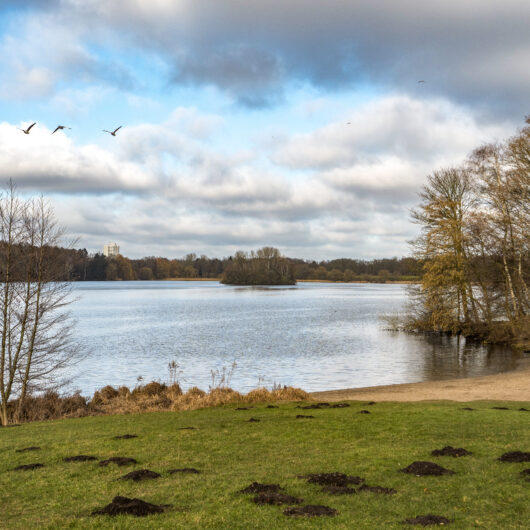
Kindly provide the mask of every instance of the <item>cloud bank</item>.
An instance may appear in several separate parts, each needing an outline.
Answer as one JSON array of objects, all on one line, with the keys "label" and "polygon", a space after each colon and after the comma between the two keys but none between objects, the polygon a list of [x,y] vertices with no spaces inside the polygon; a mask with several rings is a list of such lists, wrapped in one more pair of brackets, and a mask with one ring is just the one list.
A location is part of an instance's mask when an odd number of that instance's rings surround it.
[{"label": "cloud bank", "polygon": [[[24,193],[43,193],[52,197],[60,218],[90,251],[97,250],[108,240],[116,240],[128,256],[151,254],[178,256],[191,251],[218,256],[270,244],[293,256],[318,258],[404,255],[415,230],[407,214],[428,174],[439,167],[458,164],[477,145],[509,136],[529,111],[530,75],[529,3],[525,0],[449,0],[438,4],[418,0],[294,1],[243,2],[239,0],[5,0],[0,8],[0,179],[13,178]],[[125,124],[115,139],[101,132],[110,123]],[[72,130],[50,135],[53,128],[59,123],[74,125]],[[29,136],[15,130],[39,121]]]},{"label": "cloud bank", "polygon": [[[167,64],[169,80],[175,84],[212,85],[232,96],[240,104],[250,106],[272,105],[281,100],[292,83],[307,83],[321,90],[351,90],[367,82],[411,93],[418,90],[417,80],[426,80],[420,89],[430,95],[443,95],[461,104],[480,107],[491,113],[508,113],[517,118],[527,111],[530,82],[530,41],[528,37],[529,3],[525,0],[469,0],[465,2],[454,0],[434,4],[417,0],[359,0],[351,2],[332,0],[324,2],[302,0],[257,2],[193,0],[166,1],[162,0],[64,0],[60,2],[22,2],[24,6],[39,6],[40,14],[25,28],[13,47],[3,46],[4,56],[13,59],[22,41],[44,32],[44,47],[32,47],[34,60],[25,53],[19,61],[22,69],[30,71],[32,62],[45,62],[44,57],[60,57],[53,71],[61,70],[63,75],[93,76],[123,86],[134,82],[130,74],[117,63],[92,57],[90,51],[95,41],[112,53],[122,53],[125,46],[133,46],[139,54],[153,53]],[[34,72],[36,89],[47,82],[43,72]],[[65,48],[56,48],[53,41],[58,39]]]},{"label": "cloud bank", "polygon": [[165,122],[124,128],[116,138],[106,137],[103,144],[77,143],[61,131],[52,136],[47,128],[37,125],[28,137],[6,122],[0,125],[0,179],[13,178],[22,190],[40,190],[53,196],[59,212],[69,219],[69,229],[89,247],[99,247],[106,239],[119,241],[129,256],[140,256],[148,252],[176,256],[198,248],[212,255],[229,255],[236,249],[272,244],[295,256],[322,258],[343,255],[373,257],[407,253],[406,241],[415,234],[408,218],[408,208],[414,204],[426,174],[438,166],[458,164],[476,144],[477,137],[486,142],[508,135],[508,125],[483,127],[447,100],[420,101],[404,96],[393,96],[360,106],[347,122],[332,122],[307,133],[287,136],[281,145],[264,143],[245,153],[222,153],[208,140],[213,131],[223,132],[224,122],[217,116],[200,114],[196,109],[176,108]]}]

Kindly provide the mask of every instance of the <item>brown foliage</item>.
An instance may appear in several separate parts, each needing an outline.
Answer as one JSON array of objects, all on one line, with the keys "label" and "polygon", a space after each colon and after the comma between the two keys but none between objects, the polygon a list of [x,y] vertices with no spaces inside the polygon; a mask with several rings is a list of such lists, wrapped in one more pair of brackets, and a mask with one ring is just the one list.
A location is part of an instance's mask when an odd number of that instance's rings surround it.
[{"label": "brown foliage", "polygon": [[[78,393],[65,397],[61,397],[55,392],[48,392],[39,397],[27,396],[23,404],[20,414],[19,422],[24,422],[37,421],[70,417],[78,417],[88,415],[89,411],[87,400]],[[10,423],[19,409],[19,404],[18,400],[14,400],[9,403],[8,412]]]},{"label": "brown foliage", "polygon": [[133,389],[132,394],[133,396],[137,396],[141,395],[146,396],[162,396],[167,388],[168,387],[164,384],[159,383],[154,381],[143,386],[139,386]]},{"label": "brown foliage", "polygon": [[114,398],[118,395],[118,391],[111,386],[107,385],[98,391],[95,392],[91,403],[98,404],[103,403],[108,401]]},{"label": "brown foliage", "polygon": [[528,333],[530,309],[530,165],[530,128],[524,127],[517,135],[503,142],[484,145],[474,151],[462,167],[448,168],[433,172],[420,194],[421,202],[418,208],[412,210],[412,217],[421,227],[421,234],[413,243],[415,257],[425,263],[421,288],[414,291],[411,301],[415,306],[405,327],[410,330],[452,333],[494,342],[514,343],[524,349],[530,348]]},{"label": "brown foliage", "polygon": [[[271,391],[264,388],[255,389],[246,394],[242,394],[230,388],[214,388],[208,393],[196,387],[192,387],[185,394],[177,383],[169,386],[156,382],[152,382],[135,388],[131,391],[125,385],[117,389],[111,386],[107,386],[95,392],[90,402],[78,393],[62,397],[55,392],[48,392],[38,397],[30,396],[25,400],[20,421],[27,422],[94,415],[121,414],[145,412],[190,410],[217,406],[250,403],[267,403],[281,401],[311,401],[310,395],[301,389],[290,387],[276,388]],[[10,422],[14,420],[18,405],[18,401],[11,401],[9,405]]]}]

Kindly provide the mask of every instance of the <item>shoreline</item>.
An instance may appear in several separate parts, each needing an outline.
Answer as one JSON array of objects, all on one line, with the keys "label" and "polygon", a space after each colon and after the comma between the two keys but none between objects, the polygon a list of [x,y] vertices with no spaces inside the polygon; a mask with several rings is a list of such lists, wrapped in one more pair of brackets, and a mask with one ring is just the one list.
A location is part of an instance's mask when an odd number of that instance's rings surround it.
[{"label": "shoreline", "polygon": [[[400,280],[374,281],[364,280],[357,280],[347,281],[341,280],[337,281],[329,280],[321,280],[305,279],[303,280],[296,280],[297,283],[323,283],[344,284],[348,283],[357,284],[374,284],[378,285],[383,284],[416,284],[420,281]],[[192,281],[200,282],[211,281],[220,282],[221,278],[165,278],[161,280],[151,280],[154,281],[187,281],[194,282]],[[144,280],[131,280],[134,281],[146,281]],[[253,284],[248,286],[254,286]]]},{"label": "shoreline", "polygon": [[353,280],[349,281],[341,280],[336,281],[330,280],[322,280],[305,279],[301,280],[295,280],[299,283],[322,283],[345,284],[351,283],[354,284],[373,284],[377,285],[386,284],[402,284],[406,285],[413,284],[418,284],[419,280],[414,281],[408,280],[390,280],[382,281],[360,280]]},{"label": "shoreline", "polygon": [[518,361],[515,369],[507,372],[475,377],[389,385],[311,392],[311,396],[316,400],[331,401],[354,400],[408,402],[435,401],[454,401],[458,402],[481,401],[530,401],[530,357],[523,357]]}]

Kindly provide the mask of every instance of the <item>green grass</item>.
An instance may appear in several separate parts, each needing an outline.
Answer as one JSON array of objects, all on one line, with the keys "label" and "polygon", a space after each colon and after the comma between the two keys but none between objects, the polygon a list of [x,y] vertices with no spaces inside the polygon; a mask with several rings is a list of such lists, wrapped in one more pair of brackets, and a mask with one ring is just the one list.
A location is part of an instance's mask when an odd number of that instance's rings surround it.
[{"label": "green grass", "polygon": [[[518,474],[530,464],[506,464],[496,461],[502,453],[513,450],[530,451],[530,412],[517,411],[529,403],[386,403],[367,407],[353,401],[350,408],[300,411],[294,403],[281,404],[279,409],[267,409],[262,404],[249,411],[234,411],[235,407],[119,416],[94,417],[28,424],[0,430],[0,528],[19,528],[265,528],[404,528],[400,521],[418,515],[432,513],[452,519],[451,528],[528,528],[530,523],[529,482]],[[303,498],[307,504],[323,504],[339,510],[337,517],[295,518],[283,516],[283,507],[254,505],[250,496],[237,493],[252,481],[280,483],[288,494]],[[364,477],[368,484],[394,488],[399,492],[391,497],[365,492],[347,496],[332,496],[296,477],[304,473],[339,471]],[[116,494],[173,506],[166,513],[145,518],[89,516],[92,511],[109,503]],[[397,471],[415,460],[431,460],[457,472],[453,476],[415,477]],[[125,456],[137,459],[139,465],[123,467],[98,467],[97,462],[65,463],[62,458],[83,453],[101,458]],[[143,467],[163,474],[159,479],[135,483],[115,480],[127,472]],[[431,450],[447,445],[469,449],[474,455],[462,458],[430,457]],[[203,472],[198,475],[167,475],[166,470],[177,467],[195,467]],[[40,461],[46,467],[31,471],[13,471],[14,466]],[[138,439],[112,440],[113,436],[127,433],[138,434]],[[18,453],[14,450],[33,445],[41,446],[41,451]],[[314,415],[315,419],[294,419],[297,413]],[[492,410],[493,405],[507,405],[511,410]],[[260,423],[247,423],[250,417],[260,418]],[[362,408],[370,408],[371,414],[358,414]],[[176,430],[186,426],[194,426],[197,430]],[[470,405],[475,411],[460,410]]]}]

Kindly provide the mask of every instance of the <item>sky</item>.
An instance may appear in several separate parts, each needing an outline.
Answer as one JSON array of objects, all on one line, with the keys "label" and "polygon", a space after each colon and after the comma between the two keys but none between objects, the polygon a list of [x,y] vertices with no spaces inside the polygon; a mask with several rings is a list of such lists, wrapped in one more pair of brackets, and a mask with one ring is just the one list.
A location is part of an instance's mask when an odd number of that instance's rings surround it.
[{"label": "sky", "polygon": [[[58,219],[78,247],[96,253],[108,242],[118,242],[123,255],[133,258],[148,256],[181,257],[190,252],[211,257],[231,256],[235,251],[274,246],[287,256],[319,260],[343,257],[366,259],[407,255],[418,230],[409,215],[430,172],[460,164],[475,147],[514,135],[530,111],[530,2],[526,0],[447,0],[440,2],[421,0],[215,0],[0,0],[0,182],[13,179],[23,196],[45,195],[53,205]],[[18,130],[37,122],[28,136]],[[122,126],[114,137],[102,131]],[[51,135],[58,124],[70,127]]]}]

